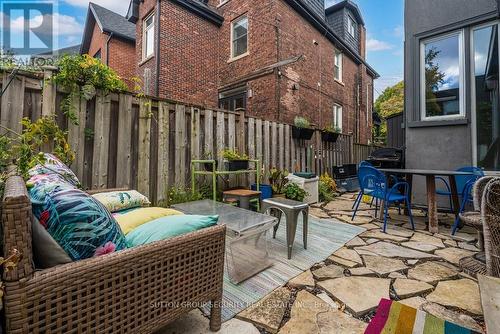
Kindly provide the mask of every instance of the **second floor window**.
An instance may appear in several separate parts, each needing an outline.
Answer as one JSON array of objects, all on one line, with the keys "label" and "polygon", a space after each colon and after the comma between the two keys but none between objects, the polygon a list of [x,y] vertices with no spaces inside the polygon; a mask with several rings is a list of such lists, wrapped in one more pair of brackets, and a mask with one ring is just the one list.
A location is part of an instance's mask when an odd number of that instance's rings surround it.
[{"label": "second floor window", "polygon": [[143,59],[146,59],[152,56],[154,52],[155,29],[155,18],[154,14],[152,14],[143,21],[144,28],[143,37]]},{"label": "second floor window", "polygon": [[343,56],[341,52],[340,51],[336,51],[334,57],[335,57],[334,62],[334,78],[339,81],[342,82],[342,72],[343,60]]},{"label": "second floor window", "polygon": [[339,129],[342,133],[343,130],[342,125],[342,113],[343,109],[341,105],[335,104],[334,103],[333,110],[333,123],[334,127]]},{"label": "second floor window", "polygon": [[231,57],[234,58],[244,55],[248,52],[248,20],[247,16],[243,16],[232,22],[231,37]]},{"label": "second floor window", "polygon": [[356,35],[356,23],[349,15],[348,18],[348,33],[353,37],[357,36]]}]

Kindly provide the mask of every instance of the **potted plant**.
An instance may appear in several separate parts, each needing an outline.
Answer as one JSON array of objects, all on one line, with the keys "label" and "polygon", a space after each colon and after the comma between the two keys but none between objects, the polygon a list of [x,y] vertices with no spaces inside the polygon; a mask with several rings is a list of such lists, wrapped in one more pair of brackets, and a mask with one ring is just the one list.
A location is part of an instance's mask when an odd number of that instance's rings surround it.
[{"label": "potted plant", "polygon": [[292,126],[292,138],[302,140],[310,140],[312,137],[314,133],[314,129],[312,129],[309,120],[303,117],[295,117],[294,122],[294,126]]},{"label": "potted plant", "polygon": [[296,183],[288,183],[284,188],[284,193],[286,198],[292,200],[303,202],[305,198],[308,194],[307,193],[304,189],[300,188]]},{"label": "potted plant", "polygon": [[288,181],[287,177],[290,173],[286,170],[281,170],[274,168],[273,167],[270,171],[269,176],[269,182],[272,188],[273,196],[276,197],[284,197],[284,188]]},{"label": "potted plant", "polygon": [[249,167],[249,157],[245,154],[240,154],[237,150],[226,149],[222,151],[223,158],[227,161],[228,169],[228,171],[234,171],[247,170]]},{"label": "potted plant", "polygon": [[323,129],[321,134],[322,138],[323,141],[328,142],[336,142],[341,132],[341,129],[338,127],[330,125]]}]

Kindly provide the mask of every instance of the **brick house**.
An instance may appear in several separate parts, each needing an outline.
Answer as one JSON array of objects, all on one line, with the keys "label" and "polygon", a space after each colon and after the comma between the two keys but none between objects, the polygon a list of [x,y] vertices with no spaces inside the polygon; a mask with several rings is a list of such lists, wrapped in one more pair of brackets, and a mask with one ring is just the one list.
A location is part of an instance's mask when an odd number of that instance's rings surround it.
[{"label": "brick house", "polygon": [[203,105],[207,107],[229,109],[244,108],[248,114],[265,119],[293,123],[295,116],[305,116],[320,129],[330,125],[341,127],[343,133],[353,134],[356,142],[367,143],[371,140],[373,94],[373,80],[379,76],[365,61],[366,30],[359,8],[351,0],[346,0],[324,10],[324,0],[132,0],[128,15],[129,20],[136,23],[136,54],[138,61],[137,76],[143,80],[144,90],[147,94]]},{"label": "brick house", "polygon": [[93,3],[89,3],[88,11],[80,50],[80,54],[88,54],[93,57],[101,59],[107,65],[114,69],[120,77],[122,77],[132,90],[134,86],[132,79],[137,73],[137,68],[135,60],[136,32],[136,27],[134,23],[129,22],[127,18],[107,9]]}]

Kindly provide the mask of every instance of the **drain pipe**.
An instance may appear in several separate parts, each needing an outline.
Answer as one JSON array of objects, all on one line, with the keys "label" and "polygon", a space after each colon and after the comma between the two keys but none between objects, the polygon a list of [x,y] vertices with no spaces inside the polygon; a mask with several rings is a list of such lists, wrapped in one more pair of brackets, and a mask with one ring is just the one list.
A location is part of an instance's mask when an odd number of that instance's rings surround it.
[{"label": "drain pipe", "polygon": [[114,34],[115,33],[111,32],[106,42],[106,65],[109,66],[109,58],[110,60],[109,53],[109,45],[111,40],[114,35]]},{"label": "drain pipe", "polygon": [[160,19],[161,9],[160,11],[161,0],[157,0],[156,17],[156,30],[155,34],[156,40],[156,48],[155,52],[156,62],[156,70],[155,91],[155,96],[159,98],[160,72]]}]

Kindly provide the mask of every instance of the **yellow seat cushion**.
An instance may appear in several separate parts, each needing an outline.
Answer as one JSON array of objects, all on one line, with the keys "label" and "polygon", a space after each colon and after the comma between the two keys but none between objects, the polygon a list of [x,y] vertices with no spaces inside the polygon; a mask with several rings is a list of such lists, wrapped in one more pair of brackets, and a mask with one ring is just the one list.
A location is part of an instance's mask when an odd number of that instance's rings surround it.
[{"label": "yellow seat cushion", "polygon": [[155,207],[148,207],[146,208],[140,208],[124,214],[115,216],[115,218],[119,225],[122,231],[125,235],[127,234],[136,228],[144,224],[162,217],[168,216],[179,215],[183,215],[183,213],[172,209],[163,208]]}]

